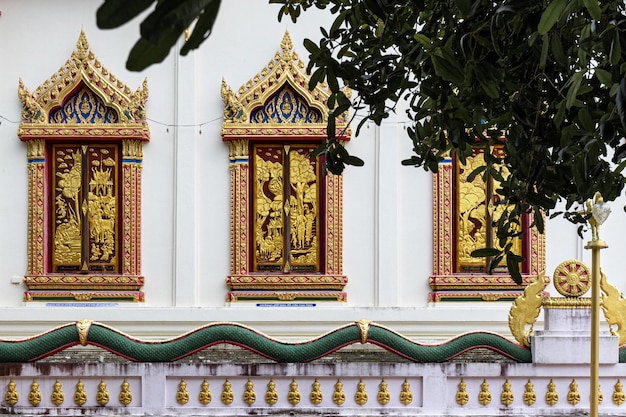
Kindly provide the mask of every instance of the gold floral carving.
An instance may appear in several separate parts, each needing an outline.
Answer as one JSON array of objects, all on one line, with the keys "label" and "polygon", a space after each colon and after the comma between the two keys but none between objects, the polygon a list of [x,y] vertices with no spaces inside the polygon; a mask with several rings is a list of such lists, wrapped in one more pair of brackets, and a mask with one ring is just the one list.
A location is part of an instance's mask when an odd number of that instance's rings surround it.
[{"label": "gold floral carving", "polygon": [[147,82],[143,81],[143,86],[134,92],[106,69],[95,56],[89,47],[85,33],[81,30],[76,49],[62,67],[47,81],[31,95],[21,82],[18,94],[23,106],[22,117],[24,122],[42,124],[46,122],[47,116],[52,109],[60,106],[66,96],[75,90],[76,86],[82,83],[101,97],[122,117],[128,122],[144,122],[142,127],[147,135],[148,126],[145,122],[145,104],[148,94]]},{"label": "gold floral carving", "polygon": [[10,406],[14,406],[19,400],[19,394],[16,388],[16,384],[12,378],[8,383],[7,387],[7,391],[5,395],[5,402]]},{"label": "gold floral carving", "polygon": [[[602,292],[602,301],[601,306],[608,324],[609,324],[611,333],[619,337],[618,345],[621,346],[626,344],[626,300],[617,287],[608,282],[606,275],[601,271],[600,287]],[[617,326],[617,330],[616,330],[611,326]]]},{"label": "gold floral carving", "polygon": [[[533,326],[540,312],[544,297],[543,292],[550,280],[541,273],[537,277],[536,282],[526,287],[523,294],[516,299],[510,310],[508,319],[510,331],[517,341],[524,346],[530,347],[529,337],[532,331]],[[525,328],[526,324],[531,326],[527,331]]]},{"label": "gold floral carving", "polygon": [[410,384],[406,378],[402,384],[402,387],[400,395],[400,402],[404,405],[408,405],[412,403],[413,399],[413,395],[410,386]]},{"label": "gold floral carving", "polygon": [[323,292],[325,291],[294,291],[290,292],[282,291],[265,291],[261,292],[257,291],[238,291],[234,292],[228,292],[226,296],[226,301],[230,302],[256,300],[271,301],[302,301],[306,300],[325,301],[347,301],[347,295],[345,292],[331,291]]},{"label": "gold floral carving", "polygon": [[42,400],[42,396],[41,392],[39,388],[39,384],[35,379],[31,384],[31,388],[28,396],[28,400],[31,405],[35,407],[39,405],[40,404]]},{"label": "gold floral carving", "polygon": [[104,406],[108,403],[110,399],[110,395],[107,389],[107,384],[102,379],[98,385],[98,391],[96,395],[96,401],[100,406]]},{"label": "gold floral carving", "polygon": [[591,298],[580,298],[558,297],[548,297],[543,299],[543,307],[547,308],[556,309],[573,309],[571,308],[589,309],[591,305]]},{"label": "gold floral carving", "polygon": [[91,325],[92,324],[92,320],[83,319],[76,322],[76,327],[79,339],[79,341],[82,346],[86,346],[87,342],[88,333]]}]

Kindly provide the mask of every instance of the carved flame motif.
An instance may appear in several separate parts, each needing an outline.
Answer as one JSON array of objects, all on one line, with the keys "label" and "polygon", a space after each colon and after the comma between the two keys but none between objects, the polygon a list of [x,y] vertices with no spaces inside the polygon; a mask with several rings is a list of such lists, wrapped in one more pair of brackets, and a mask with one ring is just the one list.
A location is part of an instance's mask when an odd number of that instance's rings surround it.
[{"label": "carved flame motif", "polygon": [[[602,292],[602,301],[601,306],[612,334],[619,336],[619,346],[626,344],[626,300],[618,288],[608,282],[606,275],[601,271],[600,287]],[[615,324],[617,327],[617,331],[612,328]]]},{"label": "carved flame motif", "polygon": [[[529,337],[533,326],[538,317],[543,300],[543,291],[549,282],[549,280],[542,271],[538,276],[536,281],[525,288],[524,293],[515,300],[509,312],[509,328],[512,334],[519,343],[526,347],[530,347]],[[526,332],[525,325],[530,325],[530,327]]]}]

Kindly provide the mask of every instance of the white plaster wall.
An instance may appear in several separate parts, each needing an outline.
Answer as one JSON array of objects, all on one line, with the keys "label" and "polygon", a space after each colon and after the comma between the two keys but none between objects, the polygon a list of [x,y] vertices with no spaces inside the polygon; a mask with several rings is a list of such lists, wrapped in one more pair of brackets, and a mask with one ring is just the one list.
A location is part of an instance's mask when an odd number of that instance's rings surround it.
[{"label": "white plaster wall", "polygon": [[[222,77],[236,90],[262,69],[279,48],[285,29],[289,29],[295,49],[306,63],[308,54],[302,44],[304,37],[319,38],[319,26],[329,23],[329,16],[321,10],[308,11],[295,26],[288,18],[277,23],[278,6],[255,0],[224,1],[213,32],[200,49],[183,58],[174,51],[164,62],[137,74],[125,70],[126,55],[138,37],[140,18],[118,29],[102,31],[95,26],[95,13],[101,1],[60,0],[53,2],[0,0],[0,115],[7,119],[0,124],[0,215],[0,336],[26,336],[66,322],[88,317],[137,335],[152,337],[176,335],[210,321],[240,321],[278,337],[297,338],[314,336],[352,320],[371,319],[418,339],[437,339],[480,328],[507,334],[507,303],[442,303],[428,306],[428,277],[432,271],[432,175],[420,169],[400,166],[400,161],[411,155],[411,143],[406,135],[404,113],[401,109],[378,127],[369,122],[348,145],[349,151],[365,160],[364,168],[348,167],[344,174],[344,272],[349,278],[347,304],[325,303],[313,308],[257,308],[247,303],[225,305],[225,278],[230,269],[228,148],[220,138],[222,107],[220,84]],[[81,27],[85,30],[91,48],[106,68],[135,90],[147,76],[150,93],[147,105],[152,140],[144,146],[142,213],[142,256],[146,303],[104,308],[50,307],[43,303],[22,303],[23,286],[10,281],[26,272],[27,188],[26,147],[16,136],[21,107],[16,91],[20,76],[31,92],[58,70],[73,52]],[[590,255],[572,225],[559,218],[547,222],[547,275],[565,259],[581,258],[590,264]],[[602,266],[611,281],[624,288],[621,257],[626,252],[624,207],[626,198],[613,204],[613,213],[601,232],[610,247],[602,252]]]}]

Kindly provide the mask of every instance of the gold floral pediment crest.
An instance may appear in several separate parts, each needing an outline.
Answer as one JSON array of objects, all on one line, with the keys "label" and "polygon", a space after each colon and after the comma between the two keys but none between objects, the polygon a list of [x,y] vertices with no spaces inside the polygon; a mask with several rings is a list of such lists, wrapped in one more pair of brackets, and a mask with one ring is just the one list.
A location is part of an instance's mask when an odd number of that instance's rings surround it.
[{"label": "gold floral pediment crest", "polygon": [[105,68],[90,49],[85,33],[82,29],[76,46],[70,57],[60,69],[32,93],[25,86],[22,80],[19,80],[18,95],[22,103],[22,128],[36,125],[57,124],[62,123],[73,124],[73,120],[64,120],[60,122],[50,117],[52,113],[65,105],[68,98],[78,94],[83,94],[83,100],[88,100],[104,108],[104,111],[114,115],[110,119],[94,118],[90,124],[105,124],[109,123],[141,125],[146,137],[148,129],[145,112],[145,105],[148,95],[147,80],[134,92]]},{"label": "gold floral pediment crest", "polygon": [[[263,69],[235,92],[223,78],[221,89],[221,95],[224,102],[224,116],[223,131],[229,131],[235,128],[235,124],[242,127],[269,125],[279,130],[286,129],[292,130],[295,125],[313,125],[326,126],[328,119],[328,112],[327,101],[331,91],[322,83],[310,92],[308,88],[310,78],[306,71],[306,65],[302,62],[293,48],[293,43],[287,30],[281,42],[281,48]],[[337,120],[337,125],[345,127],[347,121],[345,115]]]}]

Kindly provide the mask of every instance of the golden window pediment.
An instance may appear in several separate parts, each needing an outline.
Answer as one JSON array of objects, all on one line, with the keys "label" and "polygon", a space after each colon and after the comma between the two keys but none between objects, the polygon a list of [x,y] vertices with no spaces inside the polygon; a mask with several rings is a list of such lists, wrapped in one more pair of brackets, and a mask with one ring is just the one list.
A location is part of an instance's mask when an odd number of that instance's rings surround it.
[{"label": "golden window pediment", "polygon": [[[70,57],[58,71],[42,84],[31,94],[20,78],[18,90],[18,95],[22,103],[22,121],[18,133],[20,137],[30,134],[31,130],[39,128],[43,125],[56,123],[49,118],[53,111],[63,106],[66,99],[84,86],[87,90],[95,95],[107,106],[114,110],[120,120],[114,124],[118,127],[122,125],[140,125],[140,129],[134,131],[134,135],[140,134],[145,141],[149,135],[145,112],[145,105],[148,95],[147,79],[143,81],[142,86],[133,91],[105,68],[90,49],[85,33],[81,30],[76,46]],[[73,125],[77,123],[69,122],[64,124]],[[110,125],[104,122],[95,124]]]},{"label": "golden window pediment", "polygon": [[20,79],[17,93],[22,104],[22,120],[18,129],[18,136],[27,146],[29,196],[28,267],[23,281],[28,288],[24,295],[24,301],[55,300],[97,301],[102,300],[143,300],[140,250],[141,244],[140,203],[143,142],[150,141],[145,109],[148,91],[147,80],[134,92],[105,68],[90,49],[84,31],[81,31],[75,50],[59,70],[31,93]]}]

